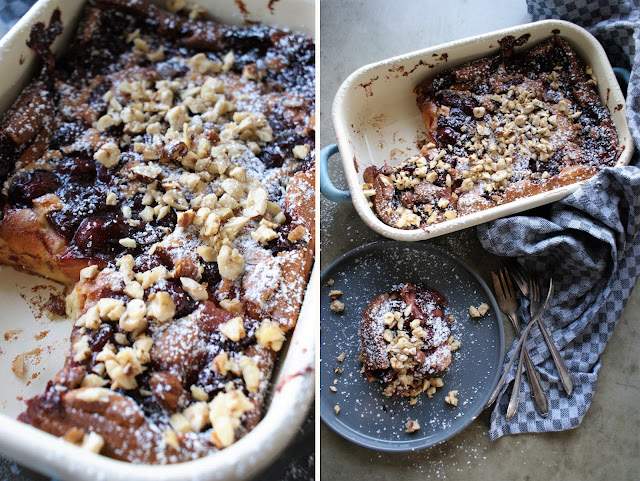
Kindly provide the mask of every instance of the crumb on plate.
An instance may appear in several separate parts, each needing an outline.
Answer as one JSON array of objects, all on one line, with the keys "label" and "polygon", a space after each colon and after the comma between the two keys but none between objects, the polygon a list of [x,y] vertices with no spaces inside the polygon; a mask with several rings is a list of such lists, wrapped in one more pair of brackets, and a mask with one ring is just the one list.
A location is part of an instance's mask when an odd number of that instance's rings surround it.
[{"label": "crumb on plate", "polygon": [[471,305],[469,308],[469,313],[471,317],[476,318],[484,317],[485,314],[489,311],[489,307],[487,303],[482,303],[476,308],[475,306]]}]

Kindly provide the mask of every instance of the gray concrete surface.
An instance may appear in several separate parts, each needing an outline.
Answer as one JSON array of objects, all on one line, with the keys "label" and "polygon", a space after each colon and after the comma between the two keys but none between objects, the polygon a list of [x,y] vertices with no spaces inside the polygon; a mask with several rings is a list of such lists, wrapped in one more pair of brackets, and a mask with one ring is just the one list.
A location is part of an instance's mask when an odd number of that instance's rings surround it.
[{"label": "gray concrete surface", "polygon": [[[419,480],[432,479],[515,480],[640,480],[639,408],[640,382],[639,362],[640,356],[640,288],[636,287],[612,338],[603,355],[603,365],[593,402],[581,426],[568,432],[509,436],[492,443],[488,438],[489,415],[487,410],[463,432],[447,442],[428,450],[406,454],[385,454],[359,447],[346,441],[321,424],[321,477],[325,480]],[[360,66],[392,56],[463,37],[528,22],[525,0],[410,1],[364,0],[357,1],[321,0],[320,68],[321,76],[321,146],[335,142],[330,113],[335,92],[346,77]],[[321,264],[323,269],[344,253],[358,246],[381,238],[364,224],[350,204],[337,205],[322,198],[321,203]],[[434,244],[446,247],[474,267],[488,283],[491,270],[500,264],[499,259],[486,253],[477,242],[474,228],[432,240]],[[337,156],[331,161],[331,173],[336,185],[346,188]],[[513,338],[512,328],[505,323],[508,346]]]}]

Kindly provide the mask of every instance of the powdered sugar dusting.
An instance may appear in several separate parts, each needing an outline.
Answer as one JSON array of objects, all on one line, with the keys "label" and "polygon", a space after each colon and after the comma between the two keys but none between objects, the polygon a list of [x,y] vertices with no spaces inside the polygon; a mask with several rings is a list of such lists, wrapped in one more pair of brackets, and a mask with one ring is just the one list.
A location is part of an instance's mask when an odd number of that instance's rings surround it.
[{"label": "powdered sugar dusting", "polygon": [[[355,441],[377,449],[391,450],[425,446],[439,442],[462,429],[477,416],[501,365],[503,344],[499,314],[492,309],[481,322],[471,320],[468,314],[468,305],[484,301],[493,306],[490,295],[472,274],[445,253],[427,245],[389,242],[374,244],[323,274],[323,283],[330,278],[334,280],[333,287],[323,285],[321,290],[322,318],[321,404],[323,419]],[[360,317],[370,299],[405,281],[423,283],[445,295],[449,301],[446,311],[455,317],[450,331],[462,345],[453,355],[451,366],[443,377],[445,388],[435,393],[432,399],[420,395],[414,407],[405,399],[386,398],[382,394],[382,385],[365,381],[358,358],[360,344],[358,328]],[[345,312],[336,315],[328,309],[328,289],[342,289],[341,299],[345,304]],[[453,407],[443,402],[447,390],[459,390],[459,406]],[[422,425],[418,432],[410,435],[404,432],[404,423],[408,418],[415,419]],[[345,359],[341,364],[334,360],[342,352],[346,353]],[[340,413],[335,415],[332,408],[337,403],[340,407]],[[335,382],[336,392],[332,393],[328,388]],[[337,367],[343,370],[341,374],[334,372]],[[334,417],[339,425],[333,424]]]}]

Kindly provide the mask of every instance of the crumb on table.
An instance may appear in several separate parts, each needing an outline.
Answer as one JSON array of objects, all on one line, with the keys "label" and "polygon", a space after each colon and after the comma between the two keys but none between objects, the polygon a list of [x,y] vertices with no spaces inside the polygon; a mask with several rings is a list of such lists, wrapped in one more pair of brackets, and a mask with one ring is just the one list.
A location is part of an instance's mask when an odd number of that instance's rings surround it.
[{"label": "crumb on table", "polygon": [[338,406],[337,403],[334,407],[334,410],[335,414],[339,414],[340,410],[339,404]]},{"label": "crumb on table", "polygon": [[24,354],[20,354],[16,356],[12,362],[11,368],[14,374],[20,378],[24,377],[26,373],[25,358]]},{"label": "crumb on table", "polygon": [[347,355],[343,352],[335,359],[339,362],[343,362],[346,356]]}]

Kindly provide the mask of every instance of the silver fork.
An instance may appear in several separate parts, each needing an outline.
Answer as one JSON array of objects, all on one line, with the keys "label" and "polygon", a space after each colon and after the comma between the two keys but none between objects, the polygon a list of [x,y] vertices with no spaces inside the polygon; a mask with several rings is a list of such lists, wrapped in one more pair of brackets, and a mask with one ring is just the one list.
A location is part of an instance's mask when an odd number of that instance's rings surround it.
[{"label": "silver fork", "polygon": [[[505,313],[510,320],[513,326],[517,336],[520,336],[520,324],[517,313],[518,309],[518,303],[508,271],[504,269],[499,270],[500,278],[492,272],[494,287],[500,309]],[[540,382],[537,372],[525,348],[523,354],[522,358],[525,362],[527,375],[529,379],[536,408],[542,417],[548,416],[548,401]],[[507,419],[511,419],[517,411],[519,403],[519,399],[522,370],[522,363],[519,362],[513,389],[506,415]]]},{"label": "silver fork", "polygon": [[519,340],[514,349],[514,352],[508,362],[503,371],[503,373],[493,390],[485,406],[486,409],[495,402],[505,383],[513,363],[518,355],[521,355],[523,347],[528,335],[540,317],[547,309],[554,292],[554,285],[552,277],[549,283],[549,287],[545,301],[541,309],[536,315],[526,326],[522,332]]},{"label": "silver fork", "polygon": [[[546,328],[540,319],[538,319],[538,325],[545,341],[550,351],[553,360],[559,375],[559,377],[567,396],[571,397],[573,393],[574,385],[571,373],[567,367],[560,353],[548,333]],[[535,313],[539,312],[541,305],[539,280],[529,272],[528,277],[528,296],[523,290],[523,294],[530,298],[530,310],[532,319]]]}]

